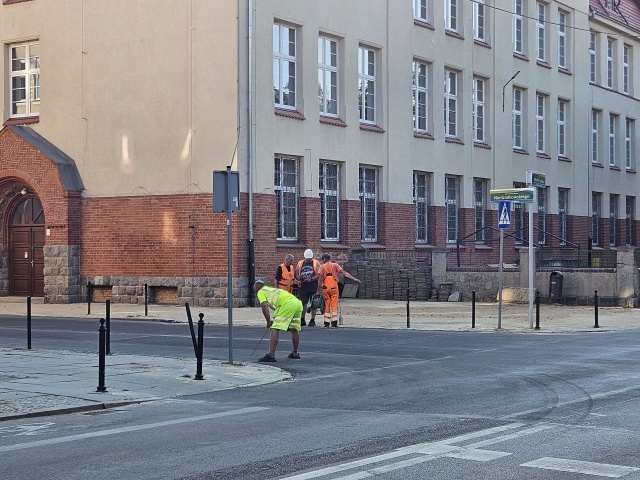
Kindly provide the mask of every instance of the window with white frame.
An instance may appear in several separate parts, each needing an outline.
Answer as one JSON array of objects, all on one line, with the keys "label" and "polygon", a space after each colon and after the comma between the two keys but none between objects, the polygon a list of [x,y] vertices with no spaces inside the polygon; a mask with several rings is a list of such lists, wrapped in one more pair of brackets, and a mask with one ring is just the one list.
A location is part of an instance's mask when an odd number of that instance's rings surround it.
[{"label": "window with white frame", "polygon": [[589,79],[590,83],[596,83],[597,79],[597,37],[595,31],[590,31],[589,50],[589,68],[590,74]]},{"label": "window with white frame", "polygon": [[568,14],[560,9],[558,12],[558,67],[564,69],[568,68],[567,53],[568,49],[567,32],[567,28]]},{"label": "window with white frame", "polygon": [[11,117],[26,117],[39,115],[40,109],[40,44],[37,42],[30,42],[13,45],[10,47],[11,55],[10,78],[11,88]]},{"label": "window with white frame", "polygon": [[623,47],[623,93],[627,94],[631,94],[632,82],[632,47],[626,44]]},{"label": "window with white frame", "polygon": [[290,26],[278,23],[274,23],[273,28],[273,83],[276,107],[291,108],[296,108],[296,29]]},{"label": "window with white frame", "polygon": [[626,212],[625,223],[625,244],[628,246],[635,246],[635,229],[634,225],[635,221],[635,201],[636,197],[632,196],[626,196],[625,207]]},{"label": "window with white frame", "polygon": [[414,19],[427,23],[428,19],[427,0],[413,0]]},{"label": "window with white frame", "polygon": [[298,159],[294,157],[276,156],[274,168],[274,191],[277,201],[277,219],[276,223],[278,240],[298,240],[298,234]]},{"label": "window with white frame", "polygon": [[591,234],[592,238],[592,246],[600,246],[600,221],[602,210],[602,194],[599,192],[592,192],[592,230]]},{"label": "window with white frame", "polygon": [[568,223],[569,201],[569,190],[564,188],[558,188],[558,205],[559,241],[560,245],[566,245],[568,238]]},{"label": "window with white frame", "polygon": [[321,239],[335,241],[339,240],[340,201],[339,202],[340,180],[339,176],[340,170],[338,163],[321,161],[319,164],[319,192],[321,208]]},{"label": "window with white frame", "polygon": [[617,246],[618,242],[618,233],[617,222],[619,205],[619,195],[615,194],[609,194],[609,205],[610,209],[609,214],[609,246]]},{"label": "window with white frame", "polygon": [[567,106],[568,102],[563,99],[558,99],[557,126],[557,146],[558,156],[567,157]]},{"label": "window with white frame", "polygon": [[456,243],[458,239],[459,211],[460,185],[460,181],[459,177],[451,176],[445,176],[445,195],[446,217],[446,243]]},{"label": "window with white frame", "polygon": [[523,41],[524,33],[524,19],[523,12],[524,14],[523,3],[526,0],[513,0],[513,52],[519,54],[524,55],[524,45]]},{"label": "window with white frame", "polygon": [[545,153],[545,141],[546,119],[545,115],[546,109],[545,105],[546,103],[546,96],[541,94],[537,94],[536,97],[536,153]]},{"label": "window with white frame", "polygon": [[474,24],[473,22],[474,39],[480,41],[485,42],[486,40],[485,32],[486,26],[486,4],[485,0],[475,0],[473,3],[473,14]]},{"label": "window with white frame", "polygon": [[607,37],[607,87],[611,89],[614,88],[615,74],[614,58],[615,54],[615,41],[611,37]]},{"label": "window with white frame", "polygon": [[634,160],[635,156],[635,146],[634,142],[635,134],[635,120],[626,117],[625,122],[625,170],[635,170],[635,164]]},{"label": "window with white frame", "polygon": [[373,167],[365,167],[361,166],[359,169],[359,196],[361,204],[361,240],[367,242],[377,242],[378,222],[378,169]]},{"label": "window with white frame", "polygon": [[458,124],[457,120],[458,116],[458,72],[449,69],[445,69],[444,88],[444,116],[445,136],[450,137],[457,137],[458,133]]},{"label": "window with white frame", "polygon": [[611,114],[609,116],[609,136],[608,134],[609,144],[608,146],[609,150],[609,166],[617,166],[616,145],[618,116]]},{"label": "window with white frame", "polygon": [[413,125],[414,131],[425,133],[428,129],[427,123],[428,95],[428,68],[427,64],[414,60],[413,65]]},{"label": "window with white frame", "polygon": [[591,155],[592,163],[597,164],[600,162],[599,151],[599,127],[600,119],[601,112],[592,108],[591,117],[591,137],[590,141],[591,145]]},{"label": "window with white frame", "polygon": [[547,9],[545,3],[537,2],[537,21],[536,25],[537,35],[537,60],[542,62],[546,62],[546,11]]},{"label": "window with white frame", "polygon": [[445,28],[450,31],[457,32],[458,30],[458,14],[459,16],[458,7],[458,0],[444,0],[445,6]]},{"label": "window with white frame", "polygon": [[431,178],[430,174],[421,172],[414,172],[413,187],[413,196],[415,208],[415,243],[429,243],[429,224],[430,188]]},{"label": "window with white frame", "polygon": [[523,103],[524,91],[519,88],[513,88],[512,128],[513,144],[513,148],[518,149],[524,149],[523,140]]},{"label": "window with white frame", "polygon": [[547,189],[544,187],[537,187],[537,226],[538,236],[537,234],[539,244],[546,244],[546,227],[547,199]]},{"label": "window with white frame", "polygon": [[376,67],[376,54],[374,50],[360,45],[358,52],[358,70],[359,106],[360,122],[364,123],[375,124]]},{"label": "window with white frame", "polygon": [[318,89],[319,111],[321,115],[334,116],[338,116],[338,43],[336,39],[326,36],[320,35],[318,39]]},{"label": "window with white frame", "polygon": [[483,243],[487,240],[486,229],[487,190],[488,181],[486,179],[474,178],[473,184],[474,192],[474,206],[475,232],[475,241],[478,243]]},{"label": "window with white frame", "polygon": [[477,77],[473,81],[473,121],[474,141],[483,143],[486,141],[485,134],[485,80]]}]

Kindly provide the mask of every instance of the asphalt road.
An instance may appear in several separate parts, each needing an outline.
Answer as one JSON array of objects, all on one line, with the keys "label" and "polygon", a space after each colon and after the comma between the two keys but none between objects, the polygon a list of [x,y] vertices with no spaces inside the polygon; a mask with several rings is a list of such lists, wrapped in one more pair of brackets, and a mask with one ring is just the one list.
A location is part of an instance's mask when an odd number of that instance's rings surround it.
[{"label": "asphalt road", "polygon": [[[237,389],[104,411],[0,423],[0,478],[15,479],[260,479],[283,478],[358,479],[362,478],[407,479],[525,479],[640,478],[640,331],[537,335],[496,333],[343,329],[305,329],[301,335],[301,361],[285,359],[291,343],[282,335],[277,365],[293,373],[294,380],[258,387]],[[116,352],[186,357],[193,353],[189,331],[185,324],[136,321],[112,321],[111,347]],[[37,318],[33,324],[33,348],[97,351],[97,326],[94,321]],[[250,354],[264,330],[253,327],[234,328],[234,361],[251,362],[267,349],[265,338],[253,358]],[[228,353],[227,327],[207,325],[204,344],[206,358],[227,359]],[[24,320],[0,318],[0,347],[25,346]]]}]

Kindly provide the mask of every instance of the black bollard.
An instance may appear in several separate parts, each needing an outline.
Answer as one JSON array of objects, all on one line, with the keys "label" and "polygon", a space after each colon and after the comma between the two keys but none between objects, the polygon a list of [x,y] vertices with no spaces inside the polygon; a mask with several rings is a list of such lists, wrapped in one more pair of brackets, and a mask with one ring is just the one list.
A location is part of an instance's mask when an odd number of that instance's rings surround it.
[{"label": "black bollard", "polygon": [[406,302],[407,328],[410,328],[410,316],[409,297],[409,289],[407,289],[406,292]]},{"label": "black bollard", "polygon": [[108,298],[106,301],[106,354],[110,354],[110,305],[110,301]]},{"label": "black bollard", "polygon": [[145,311],[144,315],[147,316],[148,316],[148,286],[145,282],[144,289],[144,303]]},{"label": "black bollard", "polygon": [[598,317],[598,292],[596,289],[594,292],[594,305],[595,313],[594,311],[595,317],[595,321],[594,328],[599,328]]},{"label": "black bollard", "polygon": [[185,301],[185,305],[187,317],[193,344],[194,352],[196,358],[196,360],[198,356],[196,335],[195,334],[193,324],[189,303]]},{"label": "black bollard", "polygon": [[536,323],[535,330],[539,330],[540,328],[540,302],[541,296],[540,291],[536,290],[535,302],[536,304]]},{"label": "black bollard", "polygon": [[30,351],[31,347],[31,296],[28,296],[27,299],[27,347]]},{"label": "black bollard", "polygon": [[476,316],[476,304],[475,306],[476,298],[476,291],[474,290],[472,290],[472,328],[475,328]]},{"label": "black bollard", "polygon": [[204,314],[199,312],[198,331],[197,359],[197,371],[194,380],[203,380],[204,378],[202,373],[203,351],[203,338],[204,322],[203,320]]},{"label": "black bollard", "polygon": [[106,336],[105,319],[101,317],[100,321],[99,334],[99,383],[97,389],[98,392],[104,392],[107,390],[105,384],[105,376]]}]

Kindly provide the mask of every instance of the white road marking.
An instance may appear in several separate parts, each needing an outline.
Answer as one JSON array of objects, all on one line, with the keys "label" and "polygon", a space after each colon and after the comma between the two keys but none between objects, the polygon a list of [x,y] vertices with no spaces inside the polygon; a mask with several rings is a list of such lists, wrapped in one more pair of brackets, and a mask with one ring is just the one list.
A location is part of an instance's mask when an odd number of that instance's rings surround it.
[{"label": "white road marking", "polygon": [[32,436],[46,431],[55,424],[52,422],[47,422],[45,423],[35,423],[31,424],[19,425],[8,427],[0,427],[0,436]]},{"label": "white road marking", "polygon": [[268,409],[265,407],[249,407],[240,409],[200,416],[166,421],[148,424],[136,425],[128,427],[116,428],[86,433],[67,436],[5,446],[0,446],[0,453],[10,452],[20,450],[50,445],[60,444],[88,439],[157,428],[161,428],[173,425],[196,422],[235,415],[238,415],[260,411]]},{"label": "white road marking", "polygon": [[576,473],[613,478],[617,478],[639,470],[640,468],[599,463],[581,461],[548,457],[545,457],[540,459],[522,464],[521,466]]}]

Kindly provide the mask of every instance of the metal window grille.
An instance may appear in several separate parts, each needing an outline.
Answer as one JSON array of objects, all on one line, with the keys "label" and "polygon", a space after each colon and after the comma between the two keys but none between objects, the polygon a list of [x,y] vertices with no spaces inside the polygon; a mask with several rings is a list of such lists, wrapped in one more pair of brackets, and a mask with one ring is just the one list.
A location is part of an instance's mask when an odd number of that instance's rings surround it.
[{"label": "metal window grille", "polygon": [[475,228],[476,232],[475,239],[476,242],[486,242],[486,208],[487,186],[487,181],[484,179],[474,179],[474,202]]},{"label": "metal window grille", "polygon": [[415,211],[415,239],[416,243],[428,243],[429,239],[429,235],[428,222],[429,218],[428,213],[429,209],[430,189],[430,176],[425,173],[418,173],[414,173],[413,192]]},{"label": "metal window grille", "polygon": [[628,196],[626,197],[625,206],[626,213],[625,220],[625,242],[627,246],[633,246],[635,243],[635,234],[634,230],[635,214],[635,197]]},{"label": "metal window grille", "polygon": [[618,209],[619,195],[614,194],[610,194],[609,199],[609,246],[616,246],[618,243],[618,231],[617,227]]},{"label": "metal window grille", "polygon": [[378,170],[370,167],[359,167],[359,193],[361,204],[362,230],[362,241],[373,242],[377,241],[378,199]]},{"label": "metal window grille", "polygon": [[320,162],[319,169],[319,191],[321,207],[321,240],[339,240],[339,227],[340,211],[339,192],[340,190],[339,167],[338,163]]},{"label": "metal window grille", "polygon": [[538,242],[540,244],[546,244],[546,228],[547,196],[547,192],[546,188],[537,188],[537,214]]},{"label": "metal window grille", "polygon": [[445,194],[446,216],[446,239],[447,243],[455,243],[458,238],[459,217],[459,213],[458,209],[459,205],[459,191],[460,185],[459,178],[451,176],[447,176],[445,179]]},{"label": "metal window grille", "polygon": [[600,245],[600,228],[601,206],[601,193],[593,192],[592,195],[592,245],[596,246]]},{"label": "metal window grille", "polygon": [[568,203],[569,199],[568,197],[569,191],[566,189],[558,189],[558,213],[560,245],[566,245],[568,237]]},{"label": "metal window grille", "polygon": [[277,200],[277,218],[276,222],[277,230],[277,239],[282,240],[297,240],[298,236],[298,159],[289,157],[275,157],[274,180],[274,190]]}]

